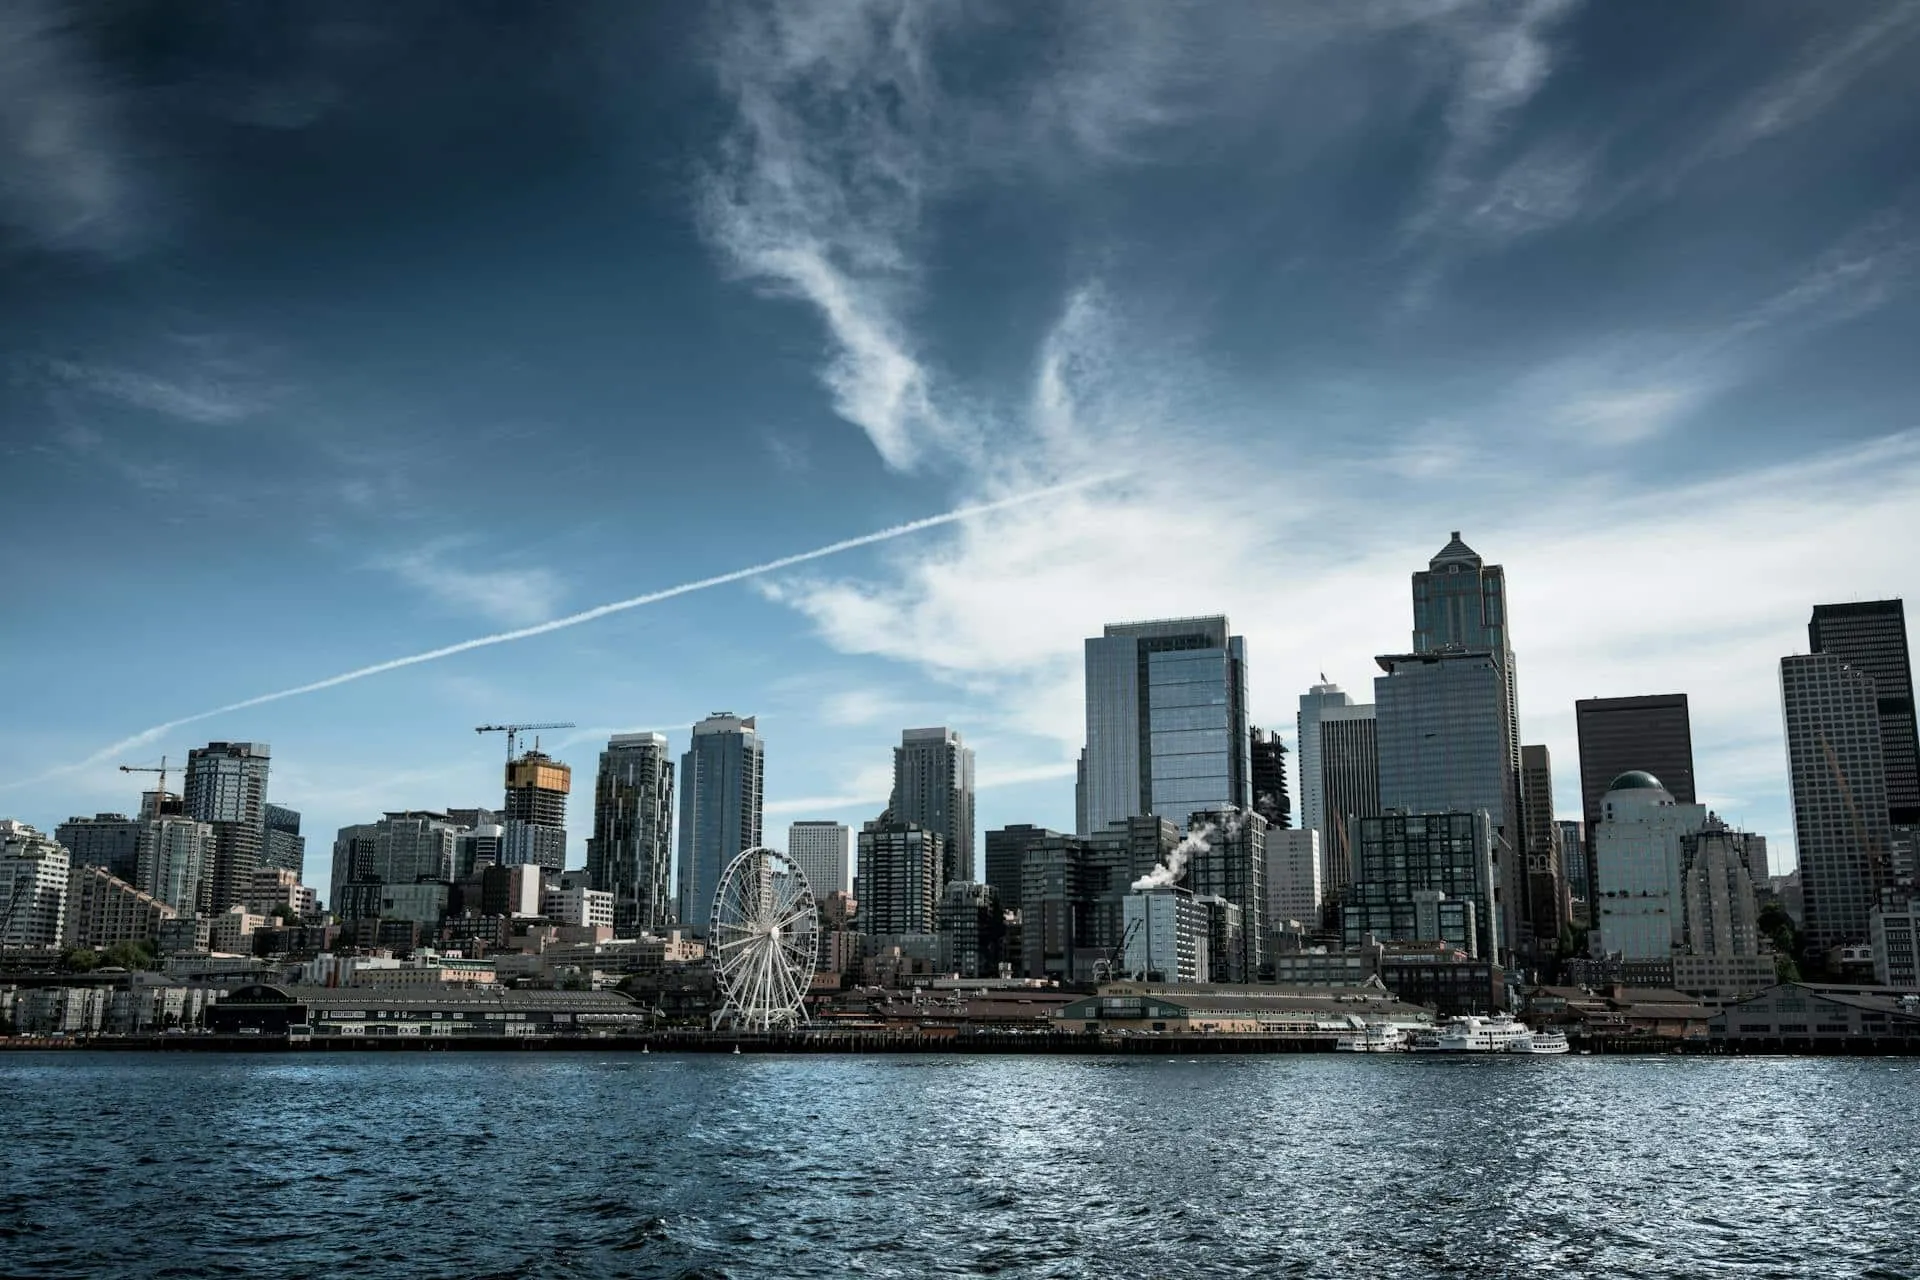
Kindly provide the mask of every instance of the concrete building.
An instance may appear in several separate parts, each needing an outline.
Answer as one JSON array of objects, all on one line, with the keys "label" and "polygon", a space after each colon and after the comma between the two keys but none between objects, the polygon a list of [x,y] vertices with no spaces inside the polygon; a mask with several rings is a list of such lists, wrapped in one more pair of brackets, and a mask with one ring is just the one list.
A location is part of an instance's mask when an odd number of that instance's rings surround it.
[{"label": "concrete building", "polygon": [[1807,945],[1823,950],[1866,942],[1870,916],[1883,888],[1892,885],[1892,838],[1876,684],[1871,676],[1830,653],[1790,656],[1781,660],[1784,717]]},{"label": "concrete building", "polygon": [[805,876],[817,902],[823,902],[833,893],[852,893],[851,867],[852,833],[850,826],[829,820],[803,820],[789,824],[787,854]]},{"label": "concrete building", "polygon": [[1830,655],[1872,678],[1886,784],[1888,821],[1891,826],[1920,826],[1920,727],[1916,723],[1913,680],[1902,599],[1816,605],[1808,627],[1811,652]]},{"label": "concrete building", "polygon": [[1888,894],[1870,916],[1870,942],[1873,953],[1875,980],[1881,986],[1920,991],[1920,931],[1920,900]]},{"label": "concrete building", "polygon": [[941,937],[944,949],[944,969],[961,978],[997,978],[1004,959],[1005,914],[996,894],[990,886],[977,882],[955,881],[945,885],[937,908],[936,931]]},{"label": "concrete building", "polygon": [[943,879],[947,881],[972,881],[975,875],[975,838],[974,752],[965,746],[959,733],[944,726],[904,730],[901,745],[894,749],[894,780],[888,809],[895,821],[913,824],[941,835],[944,854]]},{"label": "concrete building", "polygon": [[1359,879],[1351,886],[1341,911],[1342,943],[1350,948],[1362,945],[1370,935],[1382,942],[1443,942],[1474,959],[1492,960],[1497,939],[1497,876],[1490,816],[1482,812],[1390,813],[1361,819]]},{"label": "concrete building", "polygon": [[[444,812],[411,810],[385,813],[378,822],[340,829],[335,845],[336,876],[341,868],[343,854],[352,870],[351,880],[389,884],[408,884],[423,880],[449,882],[454,878],[455,846],[459,830]],[[344,885],[336,880],[332,893],[337,903]]]},{"label": "concrete building", "polygon": [[1317,830],[1303,828],[1296,830],[1269,830],[1266,834],[1266,852],[1268,893],[1266,917],[1270,928],[1278,928],[1290,920],[1311,928],[1318,924],[1324,896],[1321,838]]},{"label": "concrete building", "polygon": [[1182,823],[1196,810],[1251,809],[1250,748],[1244,639],[1231,635],[1225,616],[1107,625],[1102,636],[1085,641],[1086,741],[1084,777],[1077,805],[1083,824],[1079,834],[1090,835],[1131,817],[1150,815]]},{"label": "concrete building", "polygon": [[157,943],[162,923],[178,914],[174,908],[115,876],[101,866],[83,865],[70,868],[61,945],[99,950],[124,942]]},{"label": "concrete building", "polygon": [[1682,834],[1679,847],[1682,867],[1684,953],[1695,955],[1756,956],[1760,954],[1756,884],[1746,853],[1747,834],[1729,828],[1712,813],[1697,831]]},{"label": "concrete building", "polygon": [[1125,943],[1124,976],[1139,981],[1174,984],[1207,983],[1212,981],[1209,954],[1212,929],[1211,910],[1188,891],[1171,886],[1128,894],[1124,907]]},{"label": "concrete building", "polygon": [[297,874],[287,868],[262,868],[256,871],[245,906],[249,912],[271,918],[283,907],[302,920],[318,913],[318,901],[314,890],[300,882]]},{"label": "concrete building", "polygon": [[1603,799],[1613,779],[1637,770],[1658,778],[1679,805],[1696,803],[1688,695],[1674,694],[1583,699],[1575,703],[1588,882],[1580,892],[1590,899],[1597,891],[1597,866],[1593,855]]},{"label": "concrete building", "polygon": [[613,929],[623,938],[666,931],[677,919],[671,889],[674,768],[663,733],[614,734],[600,755],[595,785],[594,834],[587,842],[586,866],[593,888],[613,895]]},{"label": "concrete building", "polygon": [[566,810],[571,789],[571,767],[537,750],[528,750],[505,766],[504,844],[500,861],[505,865],[534,865],[557,872],[565,869],[567,860]]},{"label": "concrete building", "polygon": [[71,817],[56,828],[55,839],[69,851],[70,864],[102,867],[115,877],[131,882],[137,878],[139,847],[144,825],[140,820],[115,813],[99,813],[90,818]]},{"label": "concrete building", "polygon": [[542,890],[541,914],[551,922],[578,927],[615,929],[616,901],[614,894],[579,884]]},{"label": "concrete building", "polygon": [[1679,803],[1650,773],[1631,771],[1615,779],[1602,798],[1599,826],[1594,839],[1598,893],[1592,905],[1599,941],[1598,954],[1631,960],[1663,960],[1685,949],[1683,838],[1701,831],[1709,816],[1703,805]]},{"label": "concrete building", "polygon": [[67,849],[29,825],[10,819],[0,819],[0,950],[58,948],[64,935],[66,906],[71,865]]},{"label": "concrete building", "polygon": [[730,712],[717,712],[693,726],[690,748],[681,758],[679,803],[678,870],[679,921],[695,936],[704,936],[721,875],[733,858],[746,849],[761,846],[764,773],[764,748],[753,717],[739,717]]},{"label": "concrete building", "polygon": [[217,913],[243,901],[265,844],[265,811],[270,762],[270,744],[250,742],[213,742],[189,751],[183,794],[185,815],[213,826],[214,846],[208,874],[208,908]]},{"label": "concrete building", "polygon": [[156,812],[144,819],[133,885],[185,914],[208,911],[212,897],[210,877],[216,842],[214,826],[179,813]]},{"label": "concrete building", "polygon": [[210,922],[209,946],[212,953],[248,956],[252,954],[252,936],[265,922],[263,917],[248,912],[243,905],[237,905],[213,916]]},{"label": "concrete building", "polygon": [[1137,881],[1164,863],[1183,837],[1179,829],[1166,819],[1137,815],[1084,839],[1057,833],[1027,834],[1023,852],[1021,900],[1021,977],[1090,982],[1121,944],[1124,930],[1124,903]]},{"label": "concrete building", "polygon": [[1266,820],[1270,831],[1289,829],[1292,824],[1292,809],[1287,780],[1286,747],[1279,734],[1254,725],[1250,730],[1250,776],[1253,800],[1252,809]]},{"label": "concrete building", "polygon": [[1325,838],[1327,812],[1322,775],[1321,737],[1319,727],[1322,714],[1326,709],[1352,707],[1352,698],[1336,684],[1326,681],[1323,675],[1321,682],[1299,697],[1296,724],[1298,749],[1297,758],[1301,828],[1320,831]]},{"label": "concrete building", "polygon": [[156,941],[157,950],[163,955],[179,953],[205,953],[211,949],[211,919],[203,914],[182,914],[163,920],[158,927]]},{"label": "concrete building", "polygon": [[[506,830],[503,824],[489,821],[470,821],[466,816],[475,810],[449,810],[448,819],[456,824],[455,849],[455,879],[464,880],[476,875],[484,867],[502,864],[506,845]],[[491,817],[489,811],[479,810],[481,814]]]},{"label": "concrete building", "polygon": [[860,931],[867,936],[930,935],[935,932],[937,910],[944,884],[941,878],[945,860],[944,842],[940,834],[909,823],[878,821],[865,823],[860,834],[856,897],[860,905]]},{"label": "concrete building", "polygon": [[297,879],[304,875],[305,841],[300,833],[301,813],[279,805],[267,804],[263,806],[263,845],[259,864],[261,868],[291,871]]},{"label": "concrete building", "polygon": [[1483,811],[1489,815],[1496,877],[1492,921],[1501,955],[1520,945],[1526,929],[1526,884],[1518,794],[1518,747],[1508,741],[1513,719],[1508,703],[1510,670],[1495,651],[1456,648],[1378,657],[1384,675],[1375,681],[1382,812],[1400,810],[1412,814],[1473,813]]}]

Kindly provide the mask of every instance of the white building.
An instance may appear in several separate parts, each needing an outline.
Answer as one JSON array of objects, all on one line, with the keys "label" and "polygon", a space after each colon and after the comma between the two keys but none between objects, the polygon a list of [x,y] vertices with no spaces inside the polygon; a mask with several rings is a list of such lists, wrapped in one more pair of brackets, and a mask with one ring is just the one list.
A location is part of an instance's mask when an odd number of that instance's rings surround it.
[{"label": "white building", "polygon": [[612,929],[614,924],[614,896],[612,892],[596,890],[580,885],[544,889],[541,899],[541,915],[554,923],[579,927]]},{"label": "white building", "polygon": [[270,918],[277,907],[285,906],[302,919],[316,913],[317,897],[313,889],[300,883],[298,874],[290,870],[275,867],[256,869],[245,906],[249,912]]},{"label": "white building", "polygon": [[852,831],[848,825],[826,820],[805,820],[790,823],[787,850],[788,855],[804,874],[817,902],[823,901],[834,892],[852,892],[851,865]]},{"label": "white building", "polygon": [[1698,832],[1708,820],[1705,806],[1678,803],[1653,775],[1633,770],[1614,779],[1601,802],[1601,816],[1594,839],[1598,894],[1593,907],[1602,953],[1628,959],[1669,959],[1686,942],[1681,838]]},{"label": "white building", "polygon": [[1882,986],[1920,990],[1920,952],[1915,949],[1920,939],[1920,900],[1910,899],[1902,902],[1886,900],[1870,915],[1870,933],[1876,982]]},{"label": "white building", "polygon": [[1189,892],[1176,888],[1134,893],[1123,899],[1126,973],[1148,975],[1148,980],[1169,983],[1205,983],[1210,981],[1209,951],[1213,912]]},{"label": "white building", "polygon": [[11,819],[0,820],[0,949],[57,948],[62,944],[70,869],[68,850],[33,827]]},{"label": "white building", "polygon": [[153,813],[145,818],[139,846],[134,887],[187,914],[200,908],[203,887],[209,887],[207,878],[212,870],[216,840],[213,825],[181,814]]},{"label": "white building", "polygon": [[1271,928],[1283,928],[1289,920],[1311,927],[1317,924],[1324,892],[1321,832],[1310,828],[1269,830],[1266,834],[1268,904],[1267,921]]}]

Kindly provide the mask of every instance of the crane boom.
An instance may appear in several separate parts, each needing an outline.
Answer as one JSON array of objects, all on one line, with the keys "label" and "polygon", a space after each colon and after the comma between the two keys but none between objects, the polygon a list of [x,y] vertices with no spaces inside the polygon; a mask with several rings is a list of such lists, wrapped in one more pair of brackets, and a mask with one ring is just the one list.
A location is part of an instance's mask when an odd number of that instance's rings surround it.
[{"label": "crane boom", "polygon": [[578,727],[572,722],[544,722],[539,723],[490,724],[476,727],[475,732],[481,734],[492,732],[500,732],[506,734],[507,759],[510,764],[514,760],[519,736],[523,731]]},{"label": "crane boom", "polygon": [[166,781],[168,770],[167,757],[162,756],[159,766],[145,766],[119,765],[119,771],[126,773],[134,773],[139,772],[158,774],[158,785],[156,805],[163,803],[167,794]]}]

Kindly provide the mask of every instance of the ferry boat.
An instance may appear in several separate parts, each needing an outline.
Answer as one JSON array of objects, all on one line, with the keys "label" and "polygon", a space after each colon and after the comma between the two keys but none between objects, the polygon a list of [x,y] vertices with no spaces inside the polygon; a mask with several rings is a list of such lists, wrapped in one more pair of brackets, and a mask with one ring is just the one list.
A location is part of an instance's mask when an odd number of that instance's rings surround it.
[{"label": "ferry boat", "polygon": [[1502,1053],[1512,1051],[1517,1042],[1532,1042],[1534,1034],[1526,1025],[1505,1014],[1496,1014],[1489,1017],[1470,1015],[1450,1019],[1435,1031],[1417,1036],[1410,1046],[1414,1051],[1455,1053]]},{"label": "ferry boat", "polygon": [[1405,1031],[1389,1024],[1375,1023],[1342,1034],[1336,1039],[1335,1051],[1377,1053],[1406,1051],[1409,1046],[1409,1039]]},{"label": "ferry boat", "polygon": [[1525,1037],[1512,1043],[1507,1052],[1536,1055],[1559,1055],[1570,1053],[1570,1045],[1565,1034],[1557,1031],[1532,1031]]}]

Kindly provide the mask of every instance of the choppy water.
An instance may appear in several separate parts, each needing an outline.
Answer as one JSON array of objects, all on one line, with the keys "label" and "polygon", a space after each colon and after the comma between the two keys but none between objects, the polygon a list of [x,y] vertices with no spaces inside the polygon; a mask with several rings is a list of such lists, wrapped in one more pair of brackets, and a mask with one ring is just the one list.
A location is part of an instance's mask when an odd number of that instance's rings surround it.
[{"label": "choppy water", "polygon": [[813,1058],[482,1054],[328,1057],[0,1054],[0,1276],[1129,1276],[1299,1275],[1916,1276],[1920,1260],[1920,1064],[1880,1060],[1213,1058],[1198,1061],[983,1057]]}]

